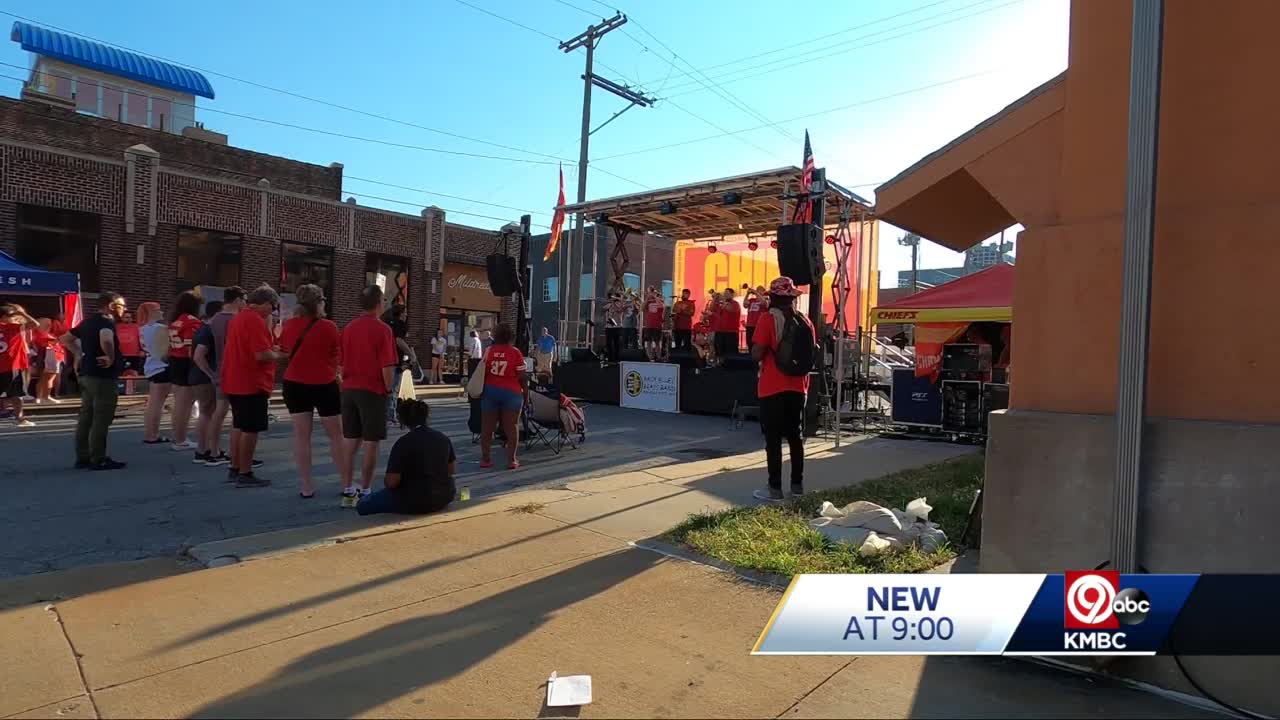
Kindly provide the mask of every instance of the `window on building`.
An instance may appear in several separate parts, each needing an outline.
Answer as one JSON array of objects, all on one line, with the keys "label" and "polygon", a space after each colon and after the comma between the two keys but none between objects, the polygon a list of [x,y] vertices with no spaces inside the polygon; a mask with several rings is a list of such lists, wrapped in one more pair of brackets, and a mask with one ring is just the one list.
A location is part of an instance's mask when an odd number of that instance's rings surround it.
[{"label": "window on building", "polygon": [[118,88],[106,85],[101,85],[101,106],[99,111],[102,116],[109,119],[124,122],[124,93]]},{"label": "window on building", "polygon": [[640,275],[633,273],[625,273],[623,277],[624,287],[638,293],[641,291],[641,284]]},{"label": "window on building", "polygon": [[384,280],[383,287],[389,306],[394,304],[408,305],[410,260],[403,257],[369,253],[366,257],[366,285],[376,285],[380,274]]},{"label": "window on building", "polygon": [[179,228],[178,233],[176,286],[179,291],[189,290],[202,285],[217,287],[227,287],[240,284],[242,249],[241,236],[225,233],[185,228]]},{"label": "window on building", "polygon": [[579,296],[579,301],[589,301],[594,297],[596,292],[594,282],[594,275],[591,273],[584,273],[581,278]]},{"label": "window on building", "polygon": [[674,283],[670,280],[665,280],[661,282],[661,294],[665,302],[671,302],[674,296]]},{"label": "window on building", "polygon": [[554,303],[558,302],[559,296],[558,277],[549,277],[544,279],[543,286],[543,302]]},{"label": "window on building", "polygon": [[314,284],[323,289],[327,297],[333,297],[333,268],[334,256],[332,248],[294,243],[281,243],[281,292],[292,294],[297,287],[304,284]]},{"label": "window on building", "polygon": [[126,101],[127,107],[125,113],[125,122],[134,125],[148,127],[148,97],[146,94],[136,90],[130,90],[126,95]]},{"label": "window on building", "polygon": [[95,214],[30,205],[18,205],[17,221],[16,255],[19,262],[49,270],[80,273],[81,290],[87,292],[100,292],[98,248],[102,218]]},{"label": "window on building", "polygon": [[151,100],[151,107],[149,115],[149,126],[153,128],[172,132],[173,112],[171,101],[167,99],[154,96]]}]

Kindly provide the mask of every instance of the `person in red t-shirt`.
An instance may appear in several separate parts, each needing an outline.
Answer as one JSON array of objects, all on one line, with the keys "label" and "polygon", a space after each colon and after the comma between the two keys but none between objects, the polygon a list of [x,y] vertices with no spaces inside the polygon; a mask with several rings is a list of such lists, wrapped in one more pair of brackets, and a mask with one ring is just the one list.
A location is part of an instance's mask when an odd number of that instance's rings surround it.
[{"label": "person in red t-shirt", "polygon": [[754,290],[748,289],[744,297],[747,307],[747,313],[745,323],[746,346],[750,349],[753,345],[753,336],[760,317],[768,309],[768,296],[763,286],[758,286]]},{"label": "person in red t-shirt", "polygon": [[717,359],[721,362],[728,356],[737,353],[739,348],[738,337],[741,318],[741,305],[735,298],[735,294],[732,288],[727,288],[723,294],[717,310],[715,324],[715,338]]},{"label": "person in red t-shirt", "polygon": [[200,296],[191,291],[184,291],[176,299],[168,321],[169,343],[168,357],[170,381],[173,387],[174,400],[171,418],[173,433],[171,449],[175,451],[197,450],[198,444],[187,439],[195,396],[191,374],[194,337],[203,322],[198,318],[202,303]]},{"label": "person in red t-shirt", "polygon": [[492,467],[491,448],[494,433],[500,422],[505,437],[509,469],[520,467],[516,455],[518,443],[517,421],[522,407],[527,386],[527,377],[525,371],[525,359],[521,351],[512,345],[514,335],[510,326],[502,323],[494,330],[494,343],[486,352],[483,360],[485,381],[480,403],[482,414],[481,447],[482,454],[480,468]]},{"label": "person in red t-shirt", "polygon": [[331,446],[331,454],[336,468],[344,467],[341,413],[341,396],[337,376],[340,348],[340,333],[336,324],[325,317],[326,300],[322,289],[315,284],[305,284],[294,290],[297,306],[294,317],[284,322],[279,347],[288,354],[283,379],[283,397],[292,419],[294,457],[300,477],[300,497],[307,499],[314,497],[311,443],[314,414],[318,414]]},{"label": "person in red t-shirt", "polygon": [[655,288],[649,286],[644,306],[642,342],[650,361],[655,361],[659,354],[663,338],[662,329],[666,312],[666,306],[663,299]]},{"label": "person in red t-shirt", "polygon": [[126,312],[121,322],[117,324],[117,332],[120,350],[123,360],[125,369],[121,376],[127,376],[131,374],[135,376],[142,376],[144,371],[144,352],[142,346],[140,328],[135,322],[133,313]]},{"label": "person in red t-shirt", "polygon": [[790,450],[792,495],[803,495],[804,447],[802,434],[806,396],[809,386],[809,375],[786,375],[778,369],[774,356],[779,344],[779,331],[788,321],[798,321],[809,328],[810,337],[815,337],[811,322],[794,308],[794,300],[800,293],[791,278],[783,276],[774,280],[769,287],[770,310],[759,319],[750,355],[760,366],[757,394],[760,404],[761,421],[765,432],[768,473],[768,487],[754,492],[756,499],[778,502],[784,498],[781,483],[781,442],[785,436]]},{"label": "person in red t-shirt", "polygon": [[61,402],[55,398],[55,386],[65,360],[65,351],[58,339],[51,331],[52,321],[48,318],[40,318],[36,329],[32,331],[32,343],[36,351],[36,357],[41,371],[36,386],[36,404],[47,402],[57,404]]},{"label": "person in red t-shirt", "polygon": [[[360,294],[360,303],[363,313],[344,328],[341,334],[340,350],[342,383],[341,392],[342,429],[345,440],[344,454],[342,507],[354,508],[361,497],[368,496],[376,467],[379,442],[386,438],[388,396],[392,390],[398,357],[391,327],[379,319],[385,307],[384,291],[376,285],[366,287]],[[355,457],[362,446],[365,452],[361,468],[361,488],[358,494],[353,485]]]},{"label": "person in red t-shirt", "polygon": [[690,349],[692,342],[692,333],[693,321],[696,311],[695,305],[691,298],[690,290],[683,289],[679,300],[673,305],[673,344],[680,349]]},{"label": "person in red t-shirt", "polygon": [[34,423],[24,417],[23,398],[26,394],[26,372],[30,366],[29,349],[24,332],[38,327],[38,323],[19,304],[0,304],[0,406],[10,405],[17,427],[33,427]]},{"label": "person in red t-shirt", "polygon": [[287,356],[277,350],[266,320],[279,305],[279,295],[269,286],[263,285],[246,295],[246,305],[228,324],[223,356],[218,359],[221,372],[221,387],[228,399],[234,432],[231,439],[231,458],[227,479],[233,479],[238,487],[261,487],[269,485],[271,481],[254,476],[252,464],[259,434],[268,428],[268,403],[274,385],[277,362]]}]

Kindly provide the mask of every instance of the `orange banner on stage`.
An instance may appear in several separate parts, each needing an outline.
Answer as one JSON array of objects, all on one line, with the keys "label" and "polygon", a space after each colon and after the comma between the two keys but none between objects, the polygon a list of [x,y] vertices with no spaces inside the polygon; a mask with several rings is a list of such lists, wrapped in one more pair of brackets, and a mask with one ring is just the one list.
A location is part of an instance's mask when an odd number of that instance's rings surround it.
[{"label": "orange banner on stage", "polygon": [[954,322],[950,323],[916,323],[915,328],[915,338],[914,343],[916,360],[915,377],[936,376],[940,369],[944,345],[960,337],[969,326],[968,322]]},{"label": "orange banner on stage", "polygon": [[[770,247],[771,237],[760,239],[756,250],[750,250],[746,237],[739,236],[714,243],[717,251],[711,254],[708,242],[681,241],[677,244],[674,267],[675,293],[688,288],[699,312],[704,307],[709,291],[732,288],[741,299],[743,285],[768,287],[771,281],[781,274],[778,268],[776,249]],[[851,225],[853,243],[848,254],[849,292],[846,308],[846,323],[851,333],[859,326],[866,326],[866,311],[876,303],[878,234],[875,223],[867,223],[869,230],[862,238],[857,224]],[[828,323],[834,322],[834,295],[832,289],[837,259],[834,245],[824,244],[827,271],[823,278],[823,311]],[[808,294],[800,298],[799,308],[807,309]]]}]

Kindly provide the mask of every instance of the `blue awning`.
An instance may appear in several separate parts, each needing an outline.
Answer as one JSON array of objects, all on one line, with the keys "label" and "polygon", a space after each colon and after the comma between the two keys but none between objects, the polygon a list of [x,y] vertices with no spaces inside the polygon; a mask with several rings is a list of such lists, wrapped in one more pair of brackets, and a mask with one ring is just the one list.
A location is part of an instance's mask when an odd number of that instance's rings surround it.
[{"label": "blue awning", "polygon": [[0,295],[9,294],[26,294],[55,295],[79,292],[79,277],[76,273],[45,270],[24,265],[6,253],[0,252]]},{"label": "blue awning", "polygon": [[11,40],[19,43],[24,50],[98,71],[123,77],[151,85],[213,99],[214,91],[208,80],[199,72],[65,33],[59,32],[22,22],[15,22],[11,32]]}]

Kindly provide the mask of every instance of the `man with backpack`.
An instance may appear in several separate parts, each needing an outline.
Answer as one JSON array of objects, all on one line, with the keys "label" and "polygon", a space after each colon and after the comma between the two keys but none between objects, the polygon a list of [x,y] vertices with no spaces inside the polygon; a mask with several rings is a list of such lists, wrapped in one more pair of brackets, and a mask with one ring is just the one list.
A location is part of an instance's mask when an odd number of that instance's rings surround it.
[{"label": "man with backpack", "polygon": [[769,287],[769,312],[761,316],[753,336],[751,355],[760,368],[757,393],[760,403],[761,422],[765,433],[768,474],[768,487],[753,492],[756,499],[768,502],[779,502],[785,498],[782,489],[782,440],[786,438],[790,450],[791,472],[791,495],[803,495],[804,448],[803,429],[806,395],[809,388],[809,374],[815,367],[818,354],[815,331],[809,320],[794,308],[795,298],[801,294],[790,277],[776,278]]}]

